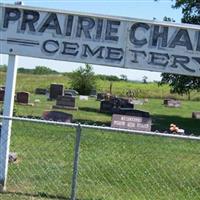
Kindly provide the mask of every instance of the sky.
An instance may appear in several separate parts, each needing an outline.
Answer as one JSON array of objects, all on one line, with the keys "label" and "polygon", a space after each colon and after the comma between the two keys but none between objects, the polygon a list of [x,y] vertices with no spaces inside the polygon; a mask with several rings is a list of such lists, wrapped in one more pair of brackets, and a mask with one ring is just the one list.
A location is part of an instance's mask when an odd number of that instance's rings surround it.
[{"label": "sky", "polygon": [[[128,17],[135,18],[151,20],[155,18],[158,21],[162,21],[165,16],[173,18],[176,22],[180,23],[182,14],[180,9],[174,9],[171,7],[174,1],[168,0],[160,0],[159,2],[155,2],[152,0],[23,0],[24,5],[36,7],[51,8],[56,9],[60,9],[68,11],[77,11],[99,14]],[[18,67],[33,68],[38,65],[42,66],[46,66],[52,69],[62,72],[68,72],[72,71],[76,69],[80,66],[84,66],[84,64],[78,63],[67,62],[50,60],[40,59],[19,56],[18,61]],[[143,76],[147,76],[148,77],[147,81],[156,81],[160,80],[160,73],[156,72],[152,72],[139,70],[117,68],[102,66],[93,65],[93,68],[96,74],[100,74],[113,75],[119,76],[122,74],[126,74],[129,80],[137,80],[141,81]],[[0,64],[7,64],[8,56],[0,54]],[[9,0],[0,0],[0,3],[8,3],[13,4],[17,1]]]}]

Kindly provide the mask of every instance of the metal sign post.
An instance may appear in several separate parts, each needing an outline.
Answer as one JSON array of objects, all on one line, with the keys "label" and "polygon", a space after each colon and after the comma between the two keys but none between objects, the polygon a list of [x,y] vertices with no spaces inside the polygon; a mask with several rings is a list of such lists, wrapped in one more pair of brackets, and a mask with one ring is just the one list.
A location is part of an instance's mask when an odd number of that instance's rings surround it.
[{"label": "metal sign post", "polygon": [[[6,186],[8,169],[8,163],[9,155],[10,141],[12,122],[12,120],[4,119],[3,118],[2,124],[0,142],[0,192],[4,191],[6,190]],[[15,89],[17,72],[17,59],[15,55],[9,55],[8,65],[6,77],[6,86],[4,102],[3,111],[3,116],[10,117],[12,117],[13,114],[14,100]]]}]

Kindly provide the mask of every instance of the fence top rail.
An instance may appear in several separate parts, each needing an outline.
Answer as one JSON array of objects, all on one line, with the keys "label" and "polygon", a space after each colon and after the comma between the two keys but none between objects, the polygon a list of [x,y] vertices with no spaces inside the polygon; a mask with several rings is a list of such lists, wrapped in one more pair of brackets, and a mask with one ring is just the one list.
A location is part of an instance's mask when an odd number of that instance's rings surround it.
[{"label": "fence top rail", "polygon": [[94,129],[104,131],[121,132],[121,133],[138,135],[155,136],[166,137],[179,139],[194,140],[200,140],[200,136],[185,135],[167,134],[169,133],[151,132],[134,130],[122,129],[109,127],[103,126],[89,125],[77,123],[72,123],[62,122],[52,121],[40,119],[36,119],[17,117],[11,117],[0,115],[0,119],[5,120],[10,120],[21,121],[37,123],[41,123],[55,125],[59,125],[76,128],[80,126],[82,128]]}]

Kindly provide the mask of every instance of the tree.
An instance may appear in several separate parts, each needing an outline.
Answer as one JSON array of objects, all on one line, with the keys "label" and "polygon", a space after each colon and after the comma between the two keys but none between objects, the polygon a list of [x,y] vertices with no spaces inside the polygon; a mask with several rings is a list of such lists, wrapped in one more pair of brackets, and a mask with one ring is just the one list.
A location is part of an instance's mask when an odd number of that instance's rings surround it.
[{"label": "tree", "polygon": [[123,74],[120,75],[120,80],[127,81],[128,80],[127,75]]},{"label": "tree", "polygon": [[41,75],[44,74],[42,75],[46,74],[44,75],[49,74],[58,74],[58,72],[54,70],[51,70],[50,68],[43,66],[36,66],[34,70],[33,69],[33,74]]},{"label": "tree", "polygon": [[[190,99],[190,94],[192,90],[199,90],[200,86],[200,78],[198,77],[194,77],[181,75],[171,74],[162,73],[161,75],[162,79],[160,83],[160,85],[161,85],[168,82],[171,87],[171,92],[174,93],[182,94],[186,94],[188,95],[188,99]],[[190,1],[192,0],[176,0],[174,6],[173,4],[173,8],[181,8],[182,10],[183,16],[182,21],[183,23],[200,24],[200,0]],[[164,20],[167,21],[174,21],[169,18],[165,17]]]},{"label": "tree", "polygon": [[6,72],[7,70],[7,65],[3,64],[5,65],[0,65],[0,71],[2,72]]},{"label": "tree", "polygon": [[94,89],[96,84],[96,81],[92,66],[88,64],[86,64],[85,67],[86,68],[80,67],[76,70],[71,73],[69,77],[70,79],[70,83],[71,87],[79,92],[79,94],[89,95],[92,89]]},{"label": "tree", "polygon": [[162,79],[160,83],[158,84],[161,85],[167,83],[169,84],[171,88],[170,92],[173,93],[177,93],[181,95],[185,94],[188,95],[188,100],[190,100],[190,95],[192,90],[199,90],[200,88],[200,78],[192,77],[188,78],[190,77],[182,75],[169,74],[163,73],[162,75]]},{"label": "tree", "polygon": [[143,76],[142,79],[144,84],[147,84],[147,81],[148,77],[147,76]]}]

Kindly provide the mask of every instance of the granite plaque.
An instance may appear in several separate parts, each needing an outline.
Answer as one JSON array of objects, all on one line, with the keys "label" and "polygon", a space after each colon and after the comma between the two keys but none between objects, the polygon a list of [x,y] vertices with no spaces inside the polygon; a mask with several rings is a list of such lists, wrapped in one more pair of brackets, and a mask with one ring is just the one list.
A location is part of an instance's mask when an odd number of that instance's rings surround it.
[{"label": "granite plaque", "polygon": [[53,106],[53,108],[58,109],[69,109],[76,110],[79,108],[75,107],[75,97],[67,96],[58,96],[56,101],[56,105]]},{"label": "granite plaque", "polygon": [[50,87],[49,95],[49,99],[52,100],[57,99],[58,96],[63,96],[64,94],[64,85],[60,84],[51,84]]},{"label": "granite plaque", "polygon": [[24,104],[29,104],[29,95],[31,95],[27,92],[18,92],[16,96],[16,99],[17,103]]},{"label": "granite plaque", "polygon": [[115,128],[126,129],[134,130],[145,131],[151,131],[151,129],[152,121],[150,117],[149,118],[145,117],[141,117],[131,116],[125,115],[113,114],[112,119],[111,127]]},{"label": "granite plaque", "polygon": [[42,118],[45,120],[55,121],[66,122],[72,122],[72,116],[73,118],[72,114],[64,113],[66,112],[54,111],[45,111],[43,114]]}]

